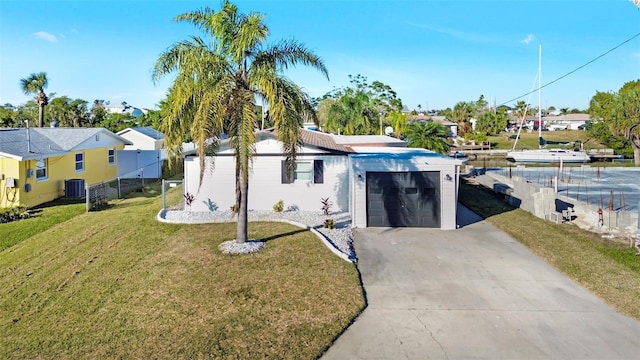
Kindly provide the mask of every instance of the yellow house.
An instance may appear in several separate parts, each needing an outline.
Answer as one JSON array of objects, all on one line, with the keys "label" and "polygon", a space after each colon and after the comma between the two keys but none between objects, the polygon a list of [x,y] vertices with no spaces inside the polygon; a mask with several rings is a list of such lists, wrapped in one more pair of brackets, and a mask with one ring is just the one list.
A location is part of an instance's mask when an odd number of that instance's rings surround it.
[{"label": "yellow house", "polygon": [[32,128],[6,129],[0,128],[0,208],[14,207],[20,205],[31,207],[65,196],[65,180],[83,179],[86,185],[114,179],[117,175],[117,152],[123,149],[125,145],[131,145],[131,142],[104,128]]}]

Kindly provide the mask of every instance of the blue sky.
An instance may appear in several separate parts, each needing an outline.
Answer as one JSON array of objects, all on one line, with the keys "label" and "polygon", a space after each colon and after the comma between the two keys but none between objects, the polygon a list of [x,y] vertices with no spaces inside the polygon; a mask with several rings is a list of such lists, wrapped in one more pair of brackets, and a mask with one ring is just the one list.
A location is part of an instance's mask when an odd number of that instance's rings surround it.
[{"label": "blue sky", "polygon": [[[492,103],[513,105],[518,97],[529,92],[537,79],[538,47],[542,45],[542,83],[546,84],[597,58],[627,40],[631,40],[576,72],[542,89],[542,107],[586,109],[595,91],[617,91],[625,82],[640,79],[640,29],[640,8],[627,0],[510,0],[492,1],[470,0],[239,0],[234,2],[242,12],[256,11],[266,15],[265,20],[271,31],[269,41],[295,38],[322,57],[329,71],[330,81],[307,69],[296,69],[285,73],[315,97],[349,84],[348,74],[360,75],[390,85],[409,108],[438,109],[453,107],[458,101],[476,101],[481,94]],[[125,101],[133,106],[151,108],[164,98],[171,78],[154,85],[149,73],[158,55],[172,44],[203,32],[191,25],[171,21],[176,15],[208,6],[218,10],[221,1],[116,0],[108,1],[50,0],[46,1],[0,0],[0,103],[22,104],[30,99],[20,91],[20,80],[35,72],[46,71],[49,81],[47,92],[87,100],[103,99],[115,103]],[[537,107],[537,94],[519,98]]]}]

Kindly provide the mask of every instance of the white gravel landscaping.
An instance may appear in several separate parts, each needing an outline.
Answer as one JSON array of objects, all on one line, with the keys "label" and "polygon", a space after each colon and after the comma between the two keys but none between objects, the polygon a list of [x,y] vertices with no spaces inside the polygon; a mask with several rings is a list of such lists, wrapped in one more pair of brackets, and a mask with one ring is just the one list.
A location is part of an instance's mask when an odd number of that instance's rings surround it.
[{"label": "white gravel landscaping", "polygon": [[[356,257],[352,246],[353,238],[351,227],[351,219],[349,213],[332,213],[328,216],[318,212],[291,210],[281,212],[249,210],[248,215],[249,221],[283,221],[301,227],[310,229],[336,254],[349,261],[355,261]],[[204,223],[227,222],[235,222],[236,218],[232,215],[231,211],[218,211],[196,212],[180,210],[163,209],[158,215],[158,221],[170,223]],[[242,244],[221,244],[221,251],[236,253],[240,252],[245,253],[259,251],[260,241],[249,241],[243,250]],[[321,227],[326,219],[334,219],[336,226],[335,230]]]}]

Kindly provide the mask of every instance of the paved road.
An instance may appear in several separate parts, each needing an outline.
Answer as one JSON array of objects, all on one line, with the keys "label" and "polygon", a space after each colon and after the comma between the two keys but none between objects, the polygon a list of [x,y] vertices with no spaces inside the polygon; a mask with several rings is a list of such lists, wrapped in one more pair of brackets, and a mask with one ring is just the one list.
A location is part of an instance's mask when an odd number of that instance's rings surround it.
[{"label": "paved road", "polygon": [[355,248],[369,306],[324,355],[323,359],[632,359],[640,359],[640,322],[618,314],[599,299],[567,278],[492,225],[477,218],[466,209],[462,209],[464,219],[462,228],[452,231],[421,229],[360,229],[355,232]]}]

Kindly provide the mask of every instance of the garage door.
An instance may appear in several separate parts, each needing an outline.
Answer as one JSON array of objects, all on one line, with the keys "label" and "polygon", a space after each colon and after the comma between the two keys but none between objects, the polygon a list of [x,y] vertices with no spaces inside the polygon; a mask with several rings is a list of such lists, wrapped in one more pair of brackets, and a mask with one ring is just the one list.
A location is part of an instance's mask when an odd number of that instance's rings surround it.
[{"label": "garage door", "polygon": [[440,228],[441,224],[440,217],[440,172],[366,172],[367,211],[367,227],[417,227]]}]

